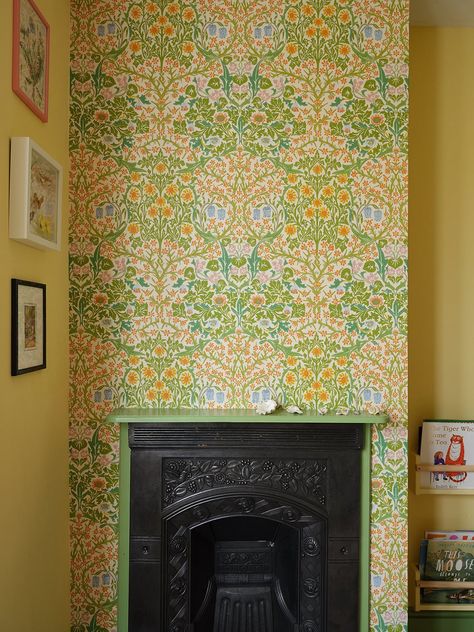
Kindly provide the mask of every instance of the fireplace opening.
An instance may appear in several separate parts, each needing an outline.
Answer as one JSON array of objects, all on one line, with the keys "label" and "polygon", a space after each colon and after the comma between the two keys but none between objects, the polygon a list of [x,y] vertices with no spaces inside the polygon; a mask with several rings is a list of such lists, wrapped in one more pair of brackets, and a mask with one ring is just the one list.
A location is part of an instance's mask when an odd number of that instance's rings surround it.
[{"label": "fireplace opening", "polygon": [[210,521],[191,530],[191,617],[194,632],[293,632],[297,621],[298,605],[298,577],[299,535],[296,529],[269,519],[254,517],[231,517]]}]

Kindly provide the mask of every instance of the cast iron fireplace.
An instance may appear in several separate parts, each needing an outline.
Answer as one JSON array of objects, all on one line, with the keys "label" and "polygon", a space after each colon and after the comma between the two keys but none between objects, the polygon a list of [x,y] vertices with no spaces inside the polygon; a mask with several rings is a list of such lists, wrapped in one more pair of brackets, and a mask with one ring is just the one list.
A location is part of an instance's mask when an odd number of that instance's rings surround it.
[{"label": "cast iron fireplace", "polygon": [[244,423],[208,423],[195,424],[133,424],[129,428],[131,455],[130,565],[129,570],[129,632],[358,632],[359,585],[360,491],[361,452],[363,440],[362,426],[358,424]]}]

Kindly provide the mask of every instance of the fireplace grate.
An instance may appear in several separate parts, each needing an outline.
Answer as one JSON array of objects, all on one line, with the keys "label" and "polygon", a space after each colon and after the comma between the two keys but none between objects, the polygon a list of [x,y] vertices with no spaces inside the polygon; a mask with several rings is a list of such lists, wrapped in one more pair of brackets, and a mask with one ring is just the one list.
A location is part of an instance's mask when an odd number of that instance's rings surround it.
[{"label": "fireplace grate", "polygon": [[273,632],[272,600],[270,586],[250,586],[246,587],[240,586],[233,587],[223,586],[217,588],[216,605],[216,614],[213,632]]}]

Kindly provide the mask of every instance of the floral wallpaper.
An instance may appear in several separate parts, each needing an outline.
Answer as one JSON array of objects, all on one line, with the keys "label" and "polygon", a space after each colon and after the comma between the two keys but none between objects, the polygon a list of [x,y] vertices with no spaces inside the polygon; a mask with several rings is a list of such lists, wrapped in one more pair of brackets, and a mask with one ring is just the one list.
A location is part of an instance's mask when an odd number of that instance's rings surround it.
[{"label": "floral wallpaper", "polygon": [[335,409],[389,411],[392,422],[373,433],[371,581],[371,631],[406,630],[407,206],[408,0],[72,0],[71,121],[71,221],[70,226],[72,631],[111,632],[116,631],[117,573],[118,431],[104,422],[105,415],[117,406],[200,407],[250,407],[270,397],[322,412]]}]

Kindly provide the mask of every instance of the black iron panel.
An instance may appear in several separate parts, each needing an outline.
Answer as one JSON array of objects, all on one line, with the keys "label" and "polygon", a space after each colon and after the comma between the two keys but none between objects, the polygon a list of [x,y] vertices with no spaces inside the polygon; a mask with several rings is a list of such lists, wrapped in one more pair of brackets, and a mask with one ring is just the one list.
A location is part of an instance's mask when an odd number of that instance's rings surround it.
[{"label": "black iron panel", "polygon": [[249,450],[254,449],[263,450],[283,448],[287,450],[307,448],[313,450],[359,450],[363,444],[363,433],[361,424],[304,424],[296,422],[287,424],[256,423],[247,424],[243,423],[206,423],[201,425],[172,423],[129,424],[129,445],[133,448],[154,448],[175,451],[191,450],[232,449],[242,446]]},{"label": "black iron panel", "polygon": [[[357,632],[359,599],[360,455],[363,434],[361,426],[349,424],[183,424],[130,424],[131,470],[130,607],[129,632],[212,632],[226,611],[227,620],[245,627],[241,612],[249,608],[248,632],[308,632]],[[193,593],[191,582],[191,536],[196,528],[235,518],[236,531],[230,540],[239,541],[244,518],[266,521],[296,534],[296,539],[283,534],[276,544],[272,573],[253,574],[236,572],[231,581],[213,567],[214,561],[198,573],[202,586]],[[215,543],[201,541],[200,565],[214,556]],[[296,573],[289,583],[280,582],[286,570]],[[248,596],[249,581],[257,588],[253,599]],[[257,539],[265,540],[270,537],[267,533]]]},{"label": "black iron panel", "polygon": [[163,506],[168,506],[204,490],[224,488],[231,486],[255,489],[266,488],[279,490],[283,493],[304,499],[311,498],[313,502],[319,505],[326,505],[327,483],[326,479],[327,465],[326,459],[314,460],[255,458],[164,458],[163,463],[163,481],[162,498]]}]

